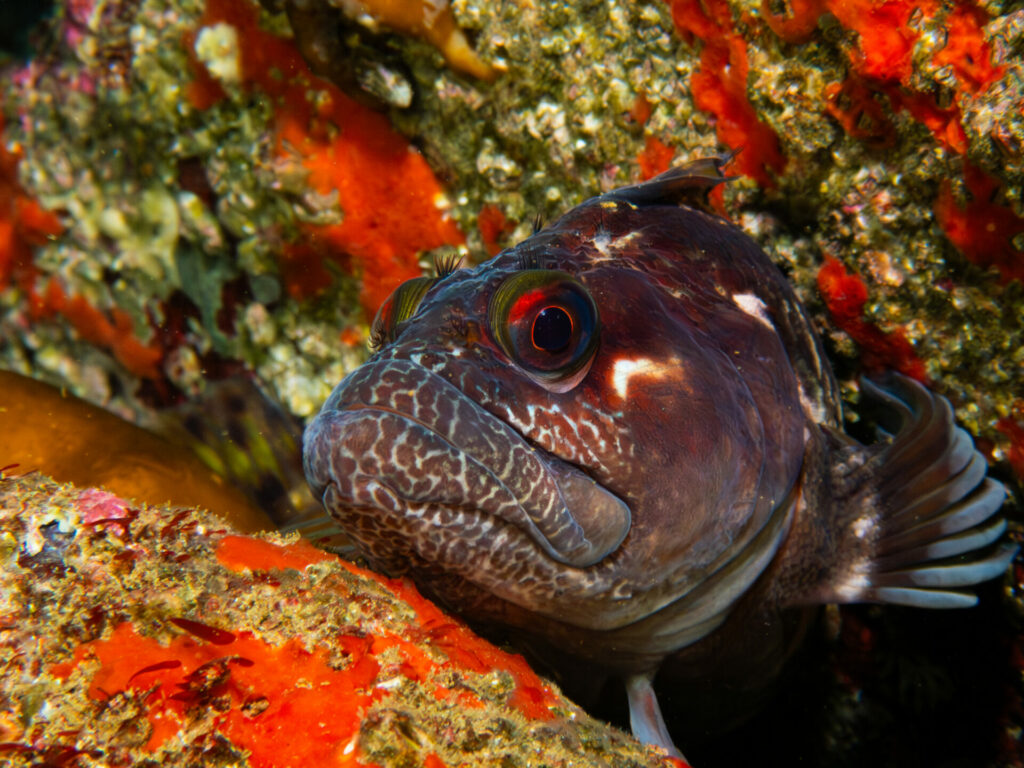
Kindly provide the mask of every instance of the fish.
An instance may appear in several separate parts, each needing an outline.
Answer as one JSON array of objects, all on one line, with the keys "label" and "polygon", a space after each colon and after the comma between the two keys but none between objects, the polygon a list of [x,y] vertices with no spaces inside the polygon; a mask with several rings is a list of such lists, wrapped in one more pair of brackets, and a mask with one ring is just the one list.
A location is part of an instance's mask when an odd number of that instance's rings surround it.
[{"label": "fish", "polygon": [[498,627],[530,648],[624,680],[634,736],[680,756],[661,711],[652,680],[719,691],[768,685],[800,639],[807,617],[824,604],[877,603],[936,609],[967,608],[978,600],[967,588],[1003,575],[1017,548],[1002,541],[1006,523],[998,514],[1006,495],[944,397],[898,373],[860,381],[861,395],[886,414],[877,440],[864,444],[845,433],[838,383],[806,310],[781,272],[752,238],[709,206],[709,193],[725,182],[725,158],[711,156],[588,200],[476,268],[447,269],[400,285],[379,311],[373,329],[375,353],[339,383],[304,432],[303,463],[312,492],[375,569],[411,577],[424,592],[475,625]]}]

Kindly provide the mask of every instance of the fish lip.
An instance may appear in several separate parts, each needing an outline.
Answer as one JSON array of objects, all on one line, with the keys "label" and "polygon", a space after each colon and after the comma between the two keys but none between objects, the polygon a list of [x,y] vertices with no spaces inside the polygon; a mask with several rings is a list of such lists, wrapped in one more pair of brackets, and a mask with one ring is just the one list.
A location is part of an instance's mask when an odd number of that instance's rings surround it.
[{"label": "fish lip", "polygon": [[[375,482],[406,504],[406,514],[415,503],[473,507],[514,525],[553,561],[580,569],[596,564],[618,549],[631,527],[629,505],[574,466],[530,443],[524,436],[462,392],[448,380],[411,360],[388,359],[368,362],[341,382],[307,430],[304,449],[307,477],[320,499],[329,484],[334,486],[333,497],[354,508],[391,508],[374,500],[368,490]],[[462,468],[461,474],[418,480],[419,486],[435,486],[418,492],[408,481],[420,467],[394,460],[402,441],[443,463],[439,456]],[[335,517],[343,518],[343,509],[331,509]]]}]

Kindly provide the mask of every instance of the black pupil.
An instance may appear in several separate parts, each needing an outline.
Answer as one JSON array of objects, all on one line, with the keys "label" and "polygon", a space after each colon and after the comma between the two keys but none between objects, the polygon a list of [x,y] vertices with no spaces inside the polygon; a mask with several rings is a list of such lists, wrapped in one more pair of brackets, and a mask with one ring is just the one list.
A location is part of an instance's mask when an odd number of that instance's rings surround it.
[{"label": "black pupil", "polygon": [[550,306],[543,309],[535,318],[532,330],[532,341],[536,348],[553,354],[564,351],[570,344],[572,337],[573,325],[571,317],[562,307]]}]

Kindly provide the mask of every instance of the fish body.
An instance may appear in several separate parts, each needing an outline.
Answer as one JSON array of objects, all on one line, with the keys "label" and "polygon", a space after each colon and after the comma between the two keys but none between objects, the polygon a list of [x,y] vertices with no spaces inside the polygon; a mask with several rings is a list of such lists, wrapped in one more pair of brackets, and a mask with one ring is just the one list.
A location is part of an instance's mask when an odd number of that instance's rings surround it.
[{"label": "fish body", "polygon": [[[696,678],[770,679],[798,636],[802,609],[820,603],[871,601],[946,608],[973,604],[974,596],[951,590],[1001,574],[1014,551],[992,547],[1005,525],[994,519],[1004,497],[966,433],[955,426],[948,403],[911,380],[893,376],[881,387],[865,382],[865,392],[899,416],[892,441],[866,447],[843,434],[836,383],[805,311],[783,276],[751,239],[706,206],[706,192],[723,181],[719,160],[710,158],[590,200],[489,262],[400,288],[377,317],[377,354],[339,384],[305,434],[304,462],[312,490],[373,565],[392,574],[408,574],[427,592],[471,621],[505,627],[540,647],[571,655],[626,679],[635,734],[673,749],[649,681],[660,666]],[[933,564],[933,559],[978,552],[967,563]]]}]

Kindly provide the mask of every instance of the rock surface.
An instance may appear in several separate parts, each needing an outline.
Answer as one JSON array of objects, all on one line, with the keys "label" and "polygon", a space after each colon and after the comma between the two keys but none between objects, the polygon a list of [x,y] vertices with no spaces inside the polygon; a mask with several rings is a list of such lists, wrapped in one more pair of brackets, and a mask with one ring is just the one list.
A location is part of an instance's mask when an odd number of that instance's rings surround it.
[{"label": "rock surface", "polygon": [[445,766],[661,766],[682,765],[587,715],[516,656],[497,649],[422,598],[408,582],[384,579],[293,538],[238,535],[210,514],[192,509],[137,506],[105,491],[59,485],[39,475],[0,478],[0,762],[6,765],[156,765],[301,767],[318,765]]}]

